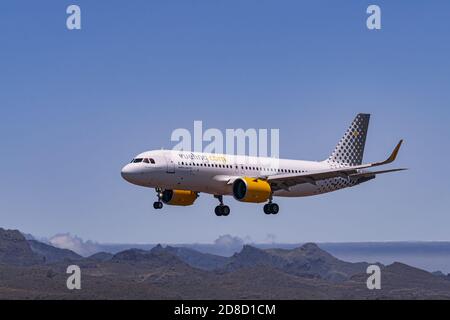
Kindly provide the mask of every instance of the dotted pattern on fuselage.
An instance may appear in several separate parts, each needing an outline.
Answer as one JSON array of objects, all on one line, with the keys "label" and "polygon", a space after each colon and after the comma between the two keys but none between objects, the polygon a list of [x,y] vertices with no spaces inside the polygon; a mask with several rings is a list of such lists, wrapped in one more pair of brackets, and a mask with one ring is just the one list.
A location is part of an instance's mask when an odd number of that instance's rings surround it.
[{"label": "dotted pattern on fuselage", "polygon": [[354,180],[348,180],[344,178],[339,177],[339,178],[328,179],[326,180],[318,181],[316,185],[316,189],[313,193],[318,194],[326,193],[334,191],[345,188],[351,187],[356,185],[360,183],[359,182]]}]

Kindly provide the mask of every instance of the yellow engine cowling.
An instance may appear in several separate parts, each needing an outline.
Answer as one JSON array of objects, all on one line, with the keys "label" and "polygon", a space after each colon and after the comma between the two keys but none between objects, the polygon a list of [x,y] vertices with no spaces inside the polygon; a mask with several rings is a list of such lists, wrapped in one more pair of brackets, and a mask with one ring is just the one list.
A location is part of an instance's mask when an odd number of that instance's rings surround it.
[{"label": "yellow engine cowling", "polygon": [[238,178],[233,184],[233,195],[236,200],[243,202],[260,203],[268,201],[270,197],[272,192],[270,184],[267,181],[260,179],[244,177],[245,178]]},{"label": "yellow engine cowling", "polygon": [[193,204],[198,197],[198,193],[188,190],[163,190],[161,199],[165,204],[177,206],[189,206]]}]

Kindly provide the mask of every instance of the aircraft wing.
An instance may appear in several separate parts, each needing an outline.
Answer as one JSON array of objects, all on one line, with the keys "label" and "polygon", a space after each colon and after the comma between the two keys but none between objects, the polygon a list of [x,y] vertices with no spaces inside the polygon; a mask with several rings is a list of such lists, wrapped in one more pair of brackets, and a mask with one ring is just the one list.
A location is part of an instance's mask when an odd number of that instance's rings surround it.
[{"label": "aircraft wing", "polygon": [[316,184],[317,181],[333,178],[342,177],[348,179],[353,179],[385,173],[405,170],[407,169],[395,169],[371,172],[362,172],[359,170],[392,163],[396,158],[403,141],[402,139],[397,145],[391,154],[386,160],[379,162],[371,163],[355,166],[346,166],[339,168],[311,171],[299,174],[293,174],[273,175],[266,178],[268,182],[272,184],[277,189],[287,189],[292,186],[299,184],[307,183]]}]

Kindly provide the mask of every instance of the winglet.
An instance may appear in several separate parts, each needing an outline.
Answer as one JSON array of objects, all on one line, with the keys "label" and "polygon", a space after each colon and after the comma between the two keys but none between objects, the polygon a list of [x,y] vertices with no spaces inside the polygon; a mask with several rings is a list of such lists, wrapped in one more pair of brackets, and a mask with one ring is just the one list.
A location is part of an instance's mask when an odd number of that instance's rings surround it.
[{"label": "winglet", "polygon": [[374,164],[375,165],[382,165],[391,163],[395,160],[397,156],[401,146],[403,142],[401,139],[395,148],[392,152],[388,159],[387,159],[384,161],[383,162]]},{"label": "winglet", "polygon": [[403,142],[403,140],[400,140],[399,142],[388,159],[388,163],[390,163],[394,161],[395,161],[395,160],[397,156],[401,146]]}]

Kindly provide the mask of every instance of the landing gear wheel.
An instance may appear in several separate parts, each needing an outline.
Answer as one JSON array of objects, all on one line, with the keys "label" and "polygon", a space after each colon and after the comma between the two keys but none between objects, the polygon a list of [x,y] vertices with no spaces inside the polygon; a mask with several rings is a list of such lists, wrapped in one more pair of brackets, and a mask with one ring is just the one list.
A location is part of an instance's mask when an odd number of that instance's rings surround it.
[{"label": "landing gear wheel", "polygon": [[278,204],[274,203],[270,204],[270,209],[271,213],[275,215],[278,214],[279,210],[279,208]]},{"label": "landing gear wheel", "polygon": [[162,192],[164,191],[160,188],[155,188],[155,192],[156,190],[158,200],[153,204],[154,209],[162,209],[163,207],[163,202],[161,201],[162,197]]},{"label": "landing gear wheel", "polygon": [[155,201],[153,205],[154,209],[162,209],[163,207],[163,203],[159,201],[156,202]]},{"label": "landing gear wheel", "polygon": [[230,208],[228,206],[222,205],[220,205],[215,208],[215,214],[218,216],[228,216],[230,213]]},{"label": "landing gear wheel", "polygon": [[230,213],[230,208],[223,203],[223,196],[221,195],[215,195],[214,197],[218,199],[220,204],[215,208],[215,214],[218,216],[228,216]]},{"label": "landing gear wheel", "polygon": [[229,207],[225,205],[226,206],[222,206],[222,215],[224,216],[228,216],[230,213],[230,209]]},{"label": "landing gear wheel", "polygon": [[264,213],[268,215],[270,214],[274,214],[274,215],[278,214],[279,210],[279,206],[275,203],[269,203],[264,206]]}]

